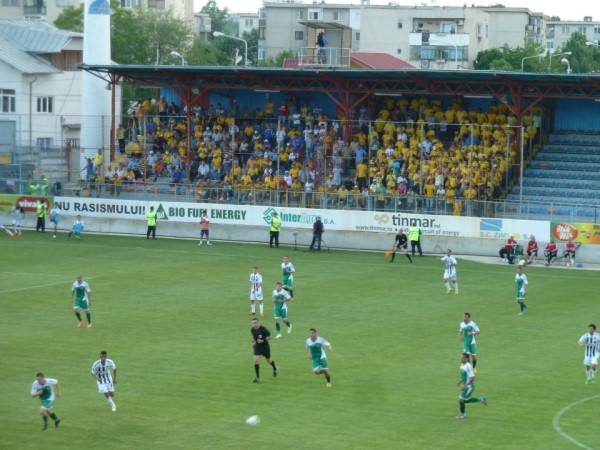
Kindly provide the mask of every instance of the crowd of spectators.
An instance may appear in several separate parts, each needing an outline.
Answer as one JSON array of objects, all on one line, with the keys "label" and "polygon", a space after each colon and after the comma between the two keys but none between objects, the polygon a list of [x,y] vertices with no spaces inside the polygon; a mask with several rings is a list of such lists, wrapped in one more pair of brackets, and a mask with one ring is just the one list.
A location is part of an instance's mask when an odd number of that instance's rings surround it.
[{"label": "crowd of spectators", "polygon": [[[206,109],[192,107],[189,133],[186,110],[163,98],[139,102],[135,113],[117,133],[119,148],[127,157],[117,167],[109,166],[103,176],[104,180],[116,186],[142,180],[146,182],[166,182],[175,187],[185,185],[194,190],[199,200],[250,202],[271,201],[276,194],[284,202],[294,205],[324,207],[401,208],[460,214],[478,199],[499,199],[508,168],[516,163],[516,122],[504,103],[491,104],[487,111],[469,108],[457,97],[444,106],[440,100],[423,97],[379,98],[364,103],[349,119],[340,115],[330,120],[318,104],[301,103],[292,96],[278,105],[268,95],[263,107],[252,110],[246,105],[240,108],[234,99],[227,109],[219,103]],[[539,125],[534,116],[525,116],[524,138],[535,137]]]}]

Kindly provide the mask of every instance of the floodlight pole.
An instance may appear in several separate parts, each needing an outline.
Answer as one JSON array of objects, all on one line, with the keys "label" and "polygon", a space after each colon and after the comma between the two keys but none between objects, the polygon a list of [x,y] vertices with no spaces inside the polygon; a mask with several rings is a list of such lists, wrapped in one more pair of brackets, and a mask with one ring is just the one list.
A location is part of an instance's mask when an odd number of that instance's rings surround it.
[{"label": "floodlight pole", "polygon": [[213,34],[214,37],[226,37],[243,42],[245,46],[244,62],[244,66],[248,68],[248,45],[246,40],[233,36],[225,34],[225,33],[218,31],[214,31]]}]

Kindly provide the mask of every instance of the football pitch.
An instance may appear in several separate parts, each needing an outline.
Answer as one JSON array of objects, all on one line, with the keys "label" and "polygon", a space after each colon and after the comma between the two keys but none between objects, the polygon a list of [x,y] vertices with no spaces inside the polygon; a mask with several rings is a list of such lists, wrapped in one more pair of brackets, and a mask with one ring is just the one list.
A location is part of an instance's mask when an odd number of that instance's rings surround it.
[{"label": "football pitch", "polygon": [[[583,351],[576,342],[592,322],[600,326],[600,279],[596,271],[531,266],[524,269],[529,279],[528,313],[519,317],[515,299],[515,265],[489,265],[463,260],[457,252],[460,293],[447,295],[442,282],[443,265],[435,256],[415,257],[413,265],[400,253],[392,265],[379,253],[340,251],[314,253],[286,248],[272,249],[265,245],[213,242],[212,248],[194,241],[86,234],[80,242],[27,231],[19,238],[0,237],[0,359],[2,394],[0,449],[245,449],[268,448],[305,449],[541,449],[600,448],[600,384],[584,385]],[[280,263],[286,253],[295,267],[295,300],[288,305],[293,332],[271,342],[271,353],[280,370],[276,379],[264,358],[261,362],[261,383],[254,383],[249,312],[250,271],[257,264],[264,280],[265,317],[260,320],[275,336],[271,293],[281,277]],[[467,311],[482,331],[477,337],[478,371],[474,396],[488,396],[489,406],[467,403],[468,420],[456,420],[461,346],[457,329]],[[62,397],[55,402],[55,411],[62,421],[59,428],[42,431],[38,399],[32,399],[28,392],[38,370],[60,381]],[[118,368],[114,413],[98,392],[89,368],[105,349]],[[324,376],[313,376],[304,343],[312,326],[334,347],[328,355],[333,387],[326,389]],[[77,328],[70,298],[72,283],[80,272],[92,289],[92,329]],[[245,419],[254,414],[262,419],[256,427],[246,425]]]}]

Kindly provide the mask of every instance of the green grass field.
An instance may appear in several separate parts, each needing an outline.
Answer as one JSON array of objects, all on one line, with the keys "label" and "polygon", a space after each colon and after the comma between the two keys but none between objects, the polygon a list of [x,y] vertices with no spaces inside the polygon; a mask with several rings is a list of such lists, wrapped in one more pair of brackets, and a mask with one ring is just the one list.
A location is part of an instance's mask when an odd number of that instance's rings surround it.
[{"label": "green grass field", "polygon": [[[515,266],[480,264],[459,259],[460,295],[446,295],[442,282],[443,264],[432,256],[417,257],[411,266],[402,254],[390,265],[381,253],[334,251],[314,254],[294,249],[216,242],[211,248],[193,241],[86,235],[80,242],[27,232],[18,238],[0,237],[0,361],[2,394],[0,449],[246,449],[265,448],[314,449],[492,449],[558,449],[579,448],[568,437],[586,448],[599,448],[600,384],[584,385],[583,351],[576,343],[591,321],[600,325],[598,302],[600,283],[597,271],[527,267],[529,314],[520,317],[514,299]],[[279,266],[285,253],[296,266],[295,301],[289,304],[293,333],[271,342],[272,354],[281,371],[275,380],[265,360],[261,363],[263,382],[255,385],[250,342],[249,277],[253,265],[258,265],[265,281],[266,314],[262,323],[275,334],[270,294],[280,276]],[[487,395],[490,405],[467,404],[468,420],[456,421],[460,354],[458,326],[467,310],[482,331],[478,337],[479,371],[475,396]],[[60,428],[42,432],[38,400],[29,397],[30,386],[38,370],[60,380],[62,393],[54,408],[62,420]],[[118,366],[117,412],[113,413],[98,392],[89,370],[103,349]],[[329,358],[333,387],[326,390],[324,377],[313,376],[303,344],[312,326],[335,347]],[[77,328],[70,301],[71,283],[82,272],[93,292],[93,329]],[[245,418],[256,413],[262,420],[256,428],[245,425]]]}]

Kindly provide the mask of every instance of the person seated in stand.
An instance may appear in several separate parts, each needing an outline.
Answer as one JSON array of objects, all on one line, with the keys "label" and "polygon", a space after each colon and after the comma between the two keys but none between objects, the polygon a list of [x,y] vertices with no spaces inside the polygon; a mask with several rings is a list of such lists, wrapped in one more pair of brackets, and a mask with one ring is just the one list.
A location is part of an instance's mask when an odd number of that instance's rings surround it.
[{"label": "person seated in stand", "polygon": [[500,257],[502,258],[504,262],[508,262],[510,264],[514,264],[514,259],[515,249],[518,244],[513,235],[510,235],[505,244],[499,252]]},{"label": "person seated in stand", "polygon": [[575,263],[576,247],[575,243],[572,242],[572,239],[570,239],[565,243],[565,247],[563,255],[565,257],[566,261],[566,265],[567,267],[572,266],[574,266]]},{"label": "person seated in stand", "polygon": [[527,251],[527,264],[532,264],[535,258],[537,258],[538,254],[538,244],[535,238],[536,237],[532,235],[529,241],[528,240]]},{"label": "person seated in stand", "polygon": [[558,247],[556,243],[554,242],[554,238],[551,238],[550,242],[548,244],[545,249],[545,255],[547,259],[547,261],[546,266],[550,266],[552,262],[556,259],[558,252]]}]

